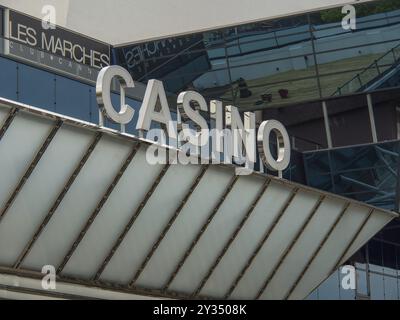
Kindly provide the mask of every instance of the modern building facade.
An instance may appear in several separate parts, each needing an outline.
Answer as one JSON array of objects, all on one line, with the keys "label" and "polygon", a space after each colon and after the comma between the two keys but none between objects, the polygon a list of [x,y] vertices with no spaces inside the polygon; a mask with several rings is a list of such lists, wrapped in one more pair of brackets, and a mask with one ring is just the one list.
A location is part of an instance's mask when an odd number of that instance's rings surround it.
[{"label": "modern building facade", "polygon": [[[102,36],[86,26],[85,31],[77,30],[79,23],[63,14],[76,10],[73,1],[62,7],[60,26],[45,28],[32,7],[4,2],[1,12],[0,83],[1,108],[0,151],[5,172],[0,182],[0,252],[1,296],[12,298],[38,296],[61,298],[95,297],[112,298],[165,297],[169,298],[354,299],[400,299],[400,246],[398,213],[400,202],[399,158],[400,56],[400,0],[380,0],[354,3],[342,11],[347,2],[329,1],[322,5],[307,3],[288,12],[278,6],[273,15],[257,7],[247,8],[254,18],[227,12],[222,23],[209,17],[212,28],[186,22],[187,31],[174,28],[134,36],[129,30],[115,36],[114,43],[110,30]],[[265,119],[276,119],[284,124],[291,138],[292,152],[291,164],[281,179],[258,163],[257,169],[263,173],[235,179],[229,166],[202,171],[202,167],[149,168],[143,160],[144,144],[133,125],[127,125],[125,136],[117,132],[118,126],[108,122],[100,129],[95,83],[99,70],[108,65],[119,65],[127,69],[136,82],[135,88],[127,90],[126,102],[136,110],[140,108],[147,82],[152,79],[163,80],[172,113],[176,114],[176,99],[179,92],[193,89],[209,100],[217,99],[246,111],[255,111],[259,122]],[[29,282],[39,278],[43,261],[56,266],[61,286],[58,293],[44,291]],[[356,288],[346,289],[341,285],[345,275],[339,267],[345,264],[355,266]],[[116,84],[112,100],[120,101],[119,89]],[[13,277],[17,277],[24,289],[18,289]],[[133,153],[129,148],[134,141],[138,146]],[[115,162],[127,158],[128,166]]]}]

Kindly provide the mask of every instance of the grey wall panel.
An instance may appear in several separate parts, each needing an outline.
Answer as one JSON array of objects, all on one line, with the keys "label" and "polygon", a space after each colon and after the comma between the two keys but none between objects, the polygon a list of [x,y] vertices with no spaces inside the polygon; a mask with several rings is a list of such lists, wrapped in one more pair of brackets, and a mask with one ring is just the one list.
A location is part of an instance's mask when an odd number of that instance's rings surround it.
[{"label": "grey wall panel", "polygon": [[161,170],[163,165],[150,165],[146,160],[145,147],[141,147],[133,159],[129,166],[102,209],[98,217],[94,220],[93,224],[72,256],[63,273],[68,275],[79,276],[86,278],[90,278],[94,276],[97,270],[110,251],[113,245],[144,197],[147,191],[151,186]]},{"label": "grey wall panel", "polygon": [[300,229],[301,225],[307,218],[318,199],[318,195],[314,193],[299,191],[290,204],[285,213],[274,228],[268,239],[254,260],[252,264],[238,284],[236,288],[232,293],[230,298],[235,299],[244,299],[247,297],[255,298],[258,292],[272,270],[279,260],[285,249],[291,242],[294,238],[296,232]]},{"label": "grey wall panel", "polygon": [[110,280],[127,284],[132,278],[166,224],[185,194],[189,188],[191,183],[200,170],[200,166],[186,165],[188,166],[175,165],[171,165],[157,189],[139,216],[136,221],[102,275],[100,279]]},{"label": "grey wall panel", "polygon": [[162,243],[137,281],[137,285],[153,288],[161,288],[166,282],[174,270],[180,258],[184,255],[185,251],[193,240],[210,212],[214,207],[231,179],[233,175],[232,171],[222,168],[210,167],[188,201],[177,219],[165,237]]},{"label": "grey wall panel", "polygon": [[249,218],[246,222],[226,253],[208,280],[200,294],[206,296],[220,297],[225,295],[236,278],[247,262],[266,232],[269,228],[283,206],[287,201],[292,189],[282,184],[279,184],[272,181],[268,187]]},{"label": "grey wall panel", "polygon": [[119,169],[131,148],[132,144],[121,141],[117,142],[118,139],[107,136],[104,136],[101,140],[62,202],[51,220],[39,238],[24,262],[23,267],[33,269],[41,269],[43,265],[50,264],[58,267],[70,247],[78,235],[89,216],[96,206]]},{"label": "grey wall panel", "polygon": [[58,132],[17,197],[0,224],[0,250],[3,262],[7,265],[12,265],[17,259],[20,254],[44,219],[49,211],[50,207],[64,187],[65,184],[92,139],[93,134],[80,129],[70,127],[66,127]]},{"label": "grey wall panel", "polygon": [[352,204],[337,225],[319,253],[313,261],[307,271],[290,296],[289,299],[302,299],[315,288],[334,271],[337,261],[343,253],[354,235],[365,220],[368,215],[369,209],[367,208]]},{"label": "grey wall panel", "polygon": [[218,256],[219,252],[223,249],[224,245],[240,222],[247,211],[264,182],[262,178],[256,179],[253,177],[242,176],[238,180],[222,205],[193,250],[176,276],[170,287],[172,290],[181,291],[188,293],[193,293],[196,288],[200,283],[201,279],[205,276],[207,271]]}]

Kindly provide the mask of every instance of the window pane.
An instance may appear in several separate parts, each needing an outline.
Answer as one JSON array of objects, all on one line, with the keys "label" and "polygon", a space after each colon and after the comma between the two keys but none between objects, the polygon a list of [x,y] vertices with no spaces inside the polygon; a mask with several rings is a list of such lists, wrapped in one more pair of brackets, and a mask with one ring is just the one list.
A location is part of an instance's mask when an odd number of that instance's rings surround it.
[{"label": "window pane", "polygon": [[363,295],[367,296],[368,295],[367,278],[367,274],[365,270],[357,269],[356,273],[357,275],[357,293]]},{"label": "window pane", "polygon": [[385,298],[384,295],[384,289],[383,276],[379,274],[371,273],[370,272],[369,278],[370,278],[371,298],[371,299],[376,300],[382,300]]},{"label": "window pane", "polygon": [[339,284],[340,286],[338,271],[334,272],[329,278],[322,283],[318,289],[319,291],[319,299],[322,300],[339,300]]},{"label": "window pane", "polygon": [[17,100],[17,63],[11,60],[0,57],[0,95],[3,97],[14,100]]},{"label": "window pane", "polygon": [[358,96],[355,96],[331,100],[327,102],[327,106],[329,118],[329,123],[332,137],[333,147],[347,146],[353,144],[369,143],[372,142],[372,136],[367,104],[367,100],[365,95]]},{"label": "window pane", "polygon": [[19,101],[36,107],[43,108],[48,110],[55,111],[55,76],[51,73],[34,68],[23,64],[19,64]]},{"label": "window pane", "polygon": [[385,300],[397,300],[398,298],[397,284],[397,280],[395,277],[389,276],[384,276],[384,282],[385,296]]}]

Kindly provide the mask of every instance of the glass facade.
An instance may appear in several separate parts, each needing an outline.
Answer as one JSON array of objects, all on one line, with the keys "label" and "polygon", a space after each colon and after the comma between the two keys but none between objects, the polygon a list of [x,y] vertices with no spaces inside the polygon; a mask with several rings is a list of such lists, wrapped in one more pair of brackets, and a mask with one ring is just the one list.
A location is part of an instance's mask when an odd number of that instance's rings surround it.
[{"label": "glass facade", "polygon": [[[361,201],[390,210],[399,211],[399,188],[400,140],[389,142],[309,152],[303,153],[304,167],[306,183],[313,187],[342,195],[346,197]],[[338,296],[343,289],[338,278],[341,274],[340,269],[310,295],[309,299],[346,299],[350,298],[367,299],[384,299],[388,300],[399,299],[400,285],[400,238],[399,234],[400,222],[398,218],[383,229],[348,262],[356,266],[357,282],[356,290],[345,290],[348,294],[344,296]]]},{"label": "glass facade", "polygon": [[400,59],[400,0],[381,0],[369,3],[356,5],[356,25],[354,30],[343,28],[341,8],[337,8],[275,20],[271,20],[185,36],[171,38],[114,49],[115,62],[129,69],[134,79],[143,82],[155,78],[163,81],[171,95],[187,89],[194,89],[210,99],[217,98],[245,109],[259,109],[268,107],[285,105],[383,87],[394,87],[399,85],[399,74],[396,68]]},{"label": "glass facade", "polygon": [[376,300],[400,300],[400,240],[399,233],[400,221],[393,221],[380,232],[372,239],[348,262],[355,267],[356,275],[356,289],[343,289],[342,282],[345,272],[339,269],[310,294],[308,299],[317,300],[335,299],[346,300],[358,299],[363,300],[367,299]]},{"label": "glass facade", "polygon": [[[338,8],[270,21],[266,21],[113,49],[113,63],[127,67],[135,80],[145,83],[150,79],[160,79],[173,98],[178,92],[190,89],[198,91],[208,99],[220,99],[226,104],[231,103],[245,110],[265,110],[264,117],[277,119],[287,127],[294,147],[290,166],[284,173],[284,178],[391,210],[399,211],[400,195],[399,171],[400,147],[398,123],[399,90],[392,90],[400,86],[400,0],[382,0],[364,4],[356,4],[357,22],[355,30],[345,30],[342,26],[343,13]],[[98,111],[94,84],[28,65],[1,55],[0,60],[0,96],[98,124]],[[399,221],[394,221],[377,235],[348,262],[356,267],[357,278],[355,290],[344,290],[341,284],[344,274],[339,269],[310,295],[308,299],[400,299],[400,239],[398,235]],[[373,143],[366,95],[359,92],[370,91],[379,143]],[[332,137],[332,148],[328,149],[321,99],[326,99],[328,122]],[[138,111],[141,103],[128,97],[126,102]],[[136,112],[134,121],[126,128],[127,132],[135,134]],[[117,104],[119,97],[116,91],[112,96]],[[393,91],[375,91],[389,88]],[[117,128],[108,121],[107,126]]]},{"label": "glass facade", "polygon": [[328,191],[376,206],[391,210],[398,210],[399,196],[396,192],[399,174],[398,169],[400,150],[400,141],[393,141],[384,143],[363,145],[355,147],[331,149],[331,150],[304,153],[304,164],[306,175],[306,183],[315,188]]}]

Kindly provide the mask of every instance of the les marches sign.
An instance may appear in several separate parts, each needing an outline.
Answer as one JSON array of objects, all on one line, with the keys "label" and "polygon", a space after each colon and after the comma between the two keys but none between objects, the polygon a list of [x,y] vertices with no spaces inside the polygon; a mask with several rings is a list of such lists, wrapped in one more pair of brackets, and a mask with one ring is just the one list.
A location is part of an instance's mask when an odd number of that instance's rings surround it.
[{"label": "les marches sign", "polygon": [[97,75],[95,71],[110,65],[110,46],[101,42],[77,34],[59,27],[44,29],[41,20],[10,10],[5,10],[4,14],[5,52],[4,53],[52,68],[91,80],[95,80]]}]

